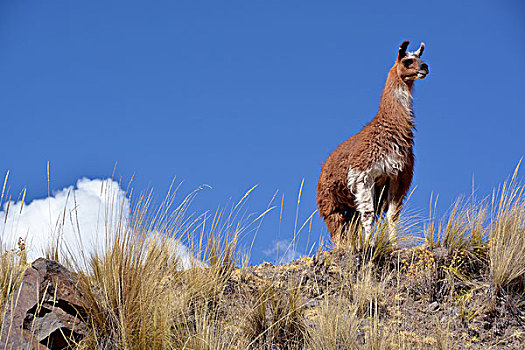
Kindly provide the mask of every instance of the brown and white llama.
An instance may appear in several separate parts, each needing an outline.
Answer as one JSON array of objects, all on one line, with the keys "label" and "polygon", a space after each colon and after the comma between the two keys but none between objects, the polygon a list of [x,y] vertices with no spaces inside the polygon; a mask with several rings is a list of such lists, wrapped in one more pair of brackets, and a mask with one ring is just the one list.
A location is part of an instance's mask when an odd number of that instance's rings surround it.
[{"label": "brown and white llama", "polygon": [[397,221],[399,212],[410,186],[412,180],[414,163],[413,146],[414,116],[412,108],[412,88],[415,80],[425,78],[429,72],[428,65],[421,60],[425,45],[421,43],[420,48],[414,52],[407,52],[409,41],[404,41],[400,46],[396,60],[387,77],[377,115],[359,132],[344,142],[330,155],[323,165],[317,188],[317,203],[320,214],[324,219],[331,234],[332,241],[337,242],[351,234],[351,223],[358,218],[366,238],[371,235],[375,218],[386,212],[386,219],[391,228],[390,235],[395,234],[394,226]]}]

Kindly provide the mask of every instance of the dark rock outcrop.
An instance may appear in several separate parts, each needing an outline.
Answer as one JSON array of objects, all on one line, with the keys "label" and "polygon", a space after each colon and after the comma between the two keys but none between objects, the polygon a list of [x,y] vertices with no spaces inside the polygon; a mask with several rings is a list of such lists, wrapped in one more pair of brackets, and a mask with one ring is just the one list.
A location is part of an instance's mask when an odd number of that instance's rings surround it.
[{"label": "dark rock outcrop", "polygon": [[37,260],[25,271],[21,285],[13,294],[9,307],[2,324],[2,331],[0,337],[1,350],[30,349],[55,350],[68,348],[69,343],[79,341],[87,334],[88,329],[85,323],[86,313],[82,306],[82,298],[76,285],[76,277],[64,267],[56,262],[42,258]]}]

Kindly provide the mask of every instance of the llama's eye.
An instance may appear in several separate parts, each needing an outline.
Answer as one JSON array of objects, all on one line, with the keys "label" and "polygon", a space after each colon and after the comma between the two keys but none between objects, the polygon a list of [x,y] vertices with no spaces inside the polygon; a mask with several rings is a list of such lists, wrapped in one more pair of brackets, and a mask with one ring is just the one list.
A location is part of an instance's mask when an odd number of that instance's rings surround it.
[{"label": "llama's eye", "polygon": [[413,63],[413,59],[407,59],[403,61],[404,66],[407,68]]}]

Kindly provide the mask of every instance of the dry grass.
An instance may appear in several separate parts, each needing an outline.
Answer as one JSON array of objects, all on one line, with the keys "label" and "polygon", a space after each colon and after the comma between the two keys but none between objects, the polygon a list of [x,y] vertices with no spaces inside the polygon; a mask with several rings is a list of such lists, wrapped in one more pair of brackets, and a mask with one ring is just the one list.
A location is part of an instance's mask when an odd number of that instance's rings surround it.
[{"label": "dry grass", "polygon": [[351,269],[345,273],[345,282],[340,290],[332,295],[325,294],[316,309],[313,321],[308,330],[308,349],[316,350],[357,349],[390,349],[393,338],[387,338],[382,320],[386,312],[386,289],[391,280],[390,276],[378,272],[376,267],[370,262],[356,269]]},{"label": "dry grass", "polygon": [[385,220],[380,220],[374,227],[371,235],[366,236],[359,223],[356,219],[348,224],[347,231],[352,233],[350,236],[335,242],[334,247],[337,250],[359,255],[364,262],[379,262],[390,256],[391,254],[408,245],[413,238],[409,233],[412,225],[402,217],[395,225],[392,225]]},{"label": "dry grass", "polygon": [[504,184],[498,194],[494,194],[492,198],[492,204],[495,211],[489,226],[489,248],[490,270],[490,278],[493,287],[497,293],[508,292],[512,289],[524,291],[525,284],[525,185],[519,186],[516,182],[517,168],[510,182]]},{"label": "dry grass", "polygon": [[[27,261],[25,240],[18,238],[17,247],[5,247],[2,237],[6,232],[0,232],[0,317],[0,333],[4,326],[3,322],[9,305],[9,302],[13,293],[19,286],[22,280],[23,274],[26,269],[29,265]],[[4,205],[4,199],[7,198],[7,203],[5,211],[5,217],[0,219],[6,221],[9,214],[9,210],[11,201],[11,197],[6,189],[9,174],[9,170],[5,176],[0,197],[0,206]],[[24,188],[21,197],[22,202],[24,202],[26,191]]]},{"label": "dry grass", "polygon": [[[185,211],[193,196],[193,192],[177,206],[173,205],[174,196],[169,195],[166,202],[155,211],[151,211],[150,195],[139,197],[127,219],[121,218],[107,224],[106,231],[108,236],[105,248],[81,260],[67,259],[67,263],[79,269],[79,281],[82,292],[86,299],[86,309],[93,324],[93,334],[77,346],[84,348],[153,349],[181,348],[186,349],[231,349],[231,338],[223,337],[229,326],[222,321],[223,310],[222,303],[224,290],[233,270],[242,259],[239,253],[238,240],[250,224],[246,224],[240,212],[244,198],[232,208],[227,216],[219,209],[212,219],[205,215],[193,220],[185,219]],[[179,254],[182,240],[188,241],[190,261],[181,261]]]},{"label": "dry grass", "polygon": [[21,238],[18,242],[18,248],[7,251],[0,255],[0,331],[3,326],[2,322],[6,314],[10,299],[14,292],[20,285],[24,272],[29,265],[26,260],[25,249],[25,245]]},{"label": "dry grass", "polygon": [[484,202],[480,203],[476,203],[468,202],[458,199],[449,211],[449,213],[436,224],[431,211],[431,218],[425,228],[424,233],[426,245],[431,249],[439,247],[448,249],[449,255],[458,250],[472,251],[481,247],[487,237],[487,228],[488,210]]},{"label": "dry grass", "polygon": [[356,349],[361,345],[363,336],[360,330],[360,326],[362,319],[358,317],[358,307],[352,303],[350,299],[341,295],[330,297],[326,295],[322,300],[317,310],[315,321],[308,330],[308,344],[310,349],[315,350],[325,350]]},{"label": "dry grass", "polygon": [[247,348],[260,349],[297,349],[303,347],[306,332],[304,310],[304,303],[301,299],[300,294],[300,286],[290,288],[287,295],[281,295],[270,285],[262,285],[258,292],[253,296],[253,300],[249,311],[244,319],[241,327]]},{"label": "dry grass", "polygon": [[[234,215],[228,216],[221,224],[221,211],[217,211],[208,230],[205,221],[201,227],[198,252],[202,259],[189,269],[184,271],[179,270],[173,274],[175,283],[172,287],[174,291],[171,313],[172,319],[170,345],[178,349],[231,349],[239,340],[239,329],[232,328],[224,319],[224,309],[223,298],[227,284],[236,265],[242,259],[238,254],[238,244],[239,236],[246,226],[232,224]],[[205,240],[206,246],[202,246]],[[225,336],[234,334],[237,336]]]},{"label": "dry grass", "polygon": [[[176,204],[175,193],[170,192],[162,204],[153,210],[150,195],[139,196],[128,217],[109,218],[105,230],[107,237],[105,246],[92,254],[78,257],[59,254],[57,249],[49,249],[57,259],[76,270],[93,332],[78,344],[72,344],[79,349],[342,349],[451,349],[460,340],[471,345],[470,333],[476,342],[479,335],[472,325],[487,324],[490,317],[497,317],[495,305],[500,297],[507,297],[506,302],[513,301],[512,310],[517,315],[525,309],[523,294],[525,286],[525,186],[516,185],[516,175],[488,200],[457,201],[444,218],[436,220],[432,213],[424,229],[425,241],[423,245],[405,249],[413,223],[402,216],[393,236],[391,227],[382,221],[377,224],[372,237],[364,237],[358,228],[356,235],[342,243],[320,263],[306,266],[301,273],[292,268],[283,274],[284,281],[274,277],[266,279],[247,272],[248,253],[239,244],[271,208],[255,218],[246,215],[243,206],[251,190],[229,210],[218,209],[213,215],[189,216],[186,211],[196,192]],[[9,296],[16,287],[26,266],[23,241],[18,249],[0,255],[0,311],[5,312]],[[429,302],[435,302],[437,311],[448,307],[445,320],[427,315],[429,321],[411,320],[412,314],[425,315]],[[180,257],[181,241],[187,246],[191,259],[183,262]],[[518,326],[508,339],[521,339],[523,333]],[[260,282],[246,290],[250,276]],[[295,273],[301,274],[297,280],[290,277]],[[414,336],[423,327],[425,334]],[[123,204],[110,202],[115,207]]]},{"label": "dry grass", "polygon": [[439,257],[451,260],[455,260],[456,265],[450,264],[449,272],[455,273],[455,277],[467,277],[461,272],[467,272],[474,267],[479,271],[483,265],[488,265],[491,285],[497,294],[514,288],[523,289],[525,274],[525,185],[519,185],[517,181],[519,164],[511,179],[502,185],[499,190],[495,190],[491,198],[479,201],[473,199],[469,201],[457,200],[447,215],[436,224],[431,212],[431,217],[424,231],[426,247],[431,251],[442,248],[447,251]]},{"label": "dry grass", "polygon": [[178,244],[177,237],[168,236],[168,229],[175,228],[177,234],[186,227],[178,222],[179,212],[169,216],[174,221],[166,222],[166,214],[160,210],[149,217],[150,197],[141,196],[129,219],[118,218],[116,222],[107,224],[108,239],[103,250],[95,252],[81,261],[68,261],[79,268],[79,285],[86,300],[86,309],[93,324],[93,333],[91,338],[85,340],[83,346],[87,348],[100,348],[113,347],[125,349],[163,349],[169,340],[171,331],[170,310],[169,306],[173,292],[171,279],[181,265],[178,255]]},{"label": "dry grass", "polygon": [[356,306],[360,315],[366,315],[373,316],[377,314],[377,308],[379,307],[383,308],[385,304],[384,296],[385,288],[390,279],[388,275],[384,273],[378,278],[376,269],[372,264],[368,263],[359,269],[353,279],[354,281],[350,283],[351,287],[350,287],[353,304]]}]

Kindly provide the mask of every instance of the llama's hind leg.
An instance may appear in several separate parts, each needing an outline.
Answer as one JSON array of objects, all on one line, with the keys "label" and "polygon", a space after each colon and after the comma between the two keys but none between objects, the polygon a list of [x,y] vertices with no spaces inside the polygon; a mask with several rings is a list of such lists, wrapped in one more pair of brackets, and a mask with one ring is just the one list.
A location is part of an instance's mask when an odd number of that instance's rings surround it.
[{"label": "llama's hind leg", "polygon": [[331,234],[331,238],[335,245],[336,244],[341,243],[344,238],[345,232],[344,233],[345,227],[345,217],[343,213],[339,212],[333,212],[324,217],[326,223],[329,230]]}]

